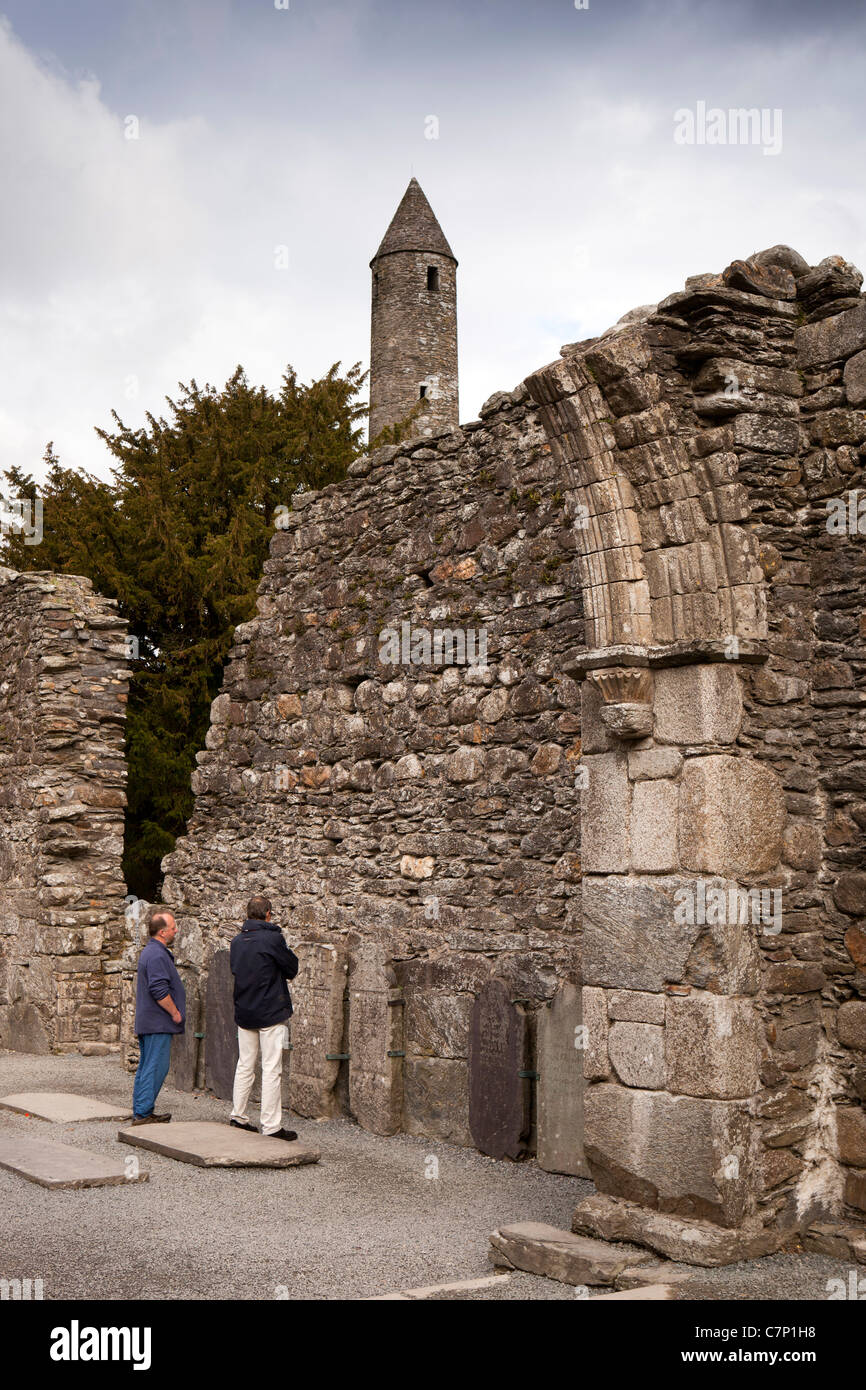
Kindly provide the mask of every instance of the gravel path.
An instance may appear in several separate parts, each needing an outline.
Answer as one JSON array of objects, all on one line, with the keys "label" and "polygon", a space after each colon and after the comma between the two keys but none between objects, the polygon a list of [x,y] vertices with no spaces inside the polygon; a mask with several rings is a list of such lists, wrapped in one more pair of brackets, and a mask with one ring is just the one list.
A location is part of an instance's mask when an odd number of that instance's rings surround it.
[{"label": "gravel path", "polygon": [[[375,1137],[348,1120],[294,1122],[299,1134],[323,1151],[319,1165],[287,1170],[202,1169],[116,1143],[117,1123],[103,1121],[56,1125],[2,1111],[0,1125],[120,1158],[137,1151],[150,1180],[137,1185],[53,1192],[0,1170],[0,1278],[42,1277],[46,1299],[357,1299],[490,1274],[488,1235],[498,1225],[530,1219],[568,1229],[574,1204],[593,1189],[589,1182],[543,1172],[534,1162],[498,1162],[466,1149],[404,1135]],[[803,1253],[786,1254],[716,1270],[692,1270],[687,1297],[702,1299],[825,1299],[827,1280],[848,1274],[837,1261]],[[67,1090],[129,1105],[132,1081],[116,1057],[36,1056],[0,1052],[0,1094],[28,1090]],[[576,1299],[569,1286],[517,1273],[499,1286],[438,1296],[473,1301]],[[229,1107],[205,1093],[182,1093],[163,1088],[159,1104],[177,1119],[226,1120]],[[426,1177],[430,1154],[439,1161],[438,1180]]]}]

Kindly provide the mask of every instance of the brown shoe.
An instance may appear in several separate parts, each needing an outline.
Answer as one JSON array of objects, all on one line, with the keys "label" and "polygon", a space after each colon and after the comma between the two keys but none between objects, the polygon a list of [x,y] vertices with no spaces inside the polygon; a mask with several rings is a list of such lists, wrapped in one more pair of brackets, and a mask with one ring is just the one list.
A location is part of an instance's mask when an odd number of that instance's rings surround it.
[{"label": "brown shoe", "polygon": [[135,1117],[131,1122],[131,1126],[155,1123],[169,1122],[172,1116],[168,1113],[157,1114],[152,1112],[149,1116]]}]

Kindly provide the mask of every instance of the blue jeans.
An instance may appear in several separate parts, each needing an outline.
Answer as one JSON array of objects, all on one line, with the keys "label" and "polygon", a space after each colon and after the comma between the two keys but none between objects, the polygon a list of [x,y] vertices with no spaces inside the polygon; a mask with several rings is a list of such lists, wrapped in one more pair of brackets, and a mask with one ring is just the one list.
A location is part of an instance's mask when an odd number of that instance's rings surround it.
[{"label": "blue jeans", "polygon": [[147,1116],[153,1112],[157,1096],[169,1071],[172,1033],[139,1034],[140,1059],[135,1077],[133,1093],[133,1109],[135,1118]]}]

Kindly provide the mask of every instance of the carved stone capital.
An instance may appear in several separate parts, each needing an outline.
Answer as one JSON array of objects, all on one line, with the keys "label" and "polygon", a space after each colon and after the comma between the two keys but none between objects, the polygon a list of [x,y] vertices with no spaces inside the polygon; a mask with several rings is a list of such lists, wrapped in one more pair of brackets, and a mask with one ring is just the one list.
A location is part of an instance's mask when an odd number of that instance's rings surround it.
[{"label": "carved stone capital", "polygon": [[618,666],[589,671],[589,677],[601,694],[604,704],[600,712],[602,720],[612,733],[624,740],[634,740],[647,737],[652,733],[653,721],[652,709],[653,683],[652,672],[646,667],[626,667]]},{"label": "carved stone capital", "polygon": [[627,667],[615,666],[591,671],[588,676],[598,688],[606,705],[621,704],[652,704],[653,679],[648,667]]}]

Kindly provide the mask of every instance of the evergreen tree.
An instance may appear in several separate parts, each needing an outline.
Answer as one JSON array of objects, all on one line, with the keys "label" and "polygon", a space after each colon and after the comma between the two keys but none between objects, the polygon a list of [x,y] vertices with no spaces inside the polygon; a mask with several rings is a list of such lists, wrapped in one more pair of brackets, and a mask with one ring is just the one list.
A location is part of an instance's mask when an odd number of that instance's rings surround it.
[{"label": "evergreen tree", "polygon": [[131,683],[126,737],[129,778],[123,870],[131,892],[153,899],[160,884],[159,862],[172,848],[192,809],[190,776],[207,731],[210,705],[218,690],[234,627],[254,615],[256,592],[279,506],[289,507],[298,485],[316,489],[344,477],[348,463],[361,452],[363,405],[356,400],[366,377],[357,364],[343,374],[336,363],[325,376],[306,387],[289,367],[278,396],[250,386],[240,366],[222,389],[181,384],[178,400],[168,399],[167,418],[147,414],[143,428],[129,428],[114,411],[114,430],[96,430],[117,462],[109,482],[63,467],[50,444],[45,452],[46,480],[40,485],[16,468],[6,472],[5,496],[43,498],[43,543],[27,546],[22,535],[7,534],[0,562],[19,570],[36,569],[86,575],[99,592],[116,600],[139,646]]}]

